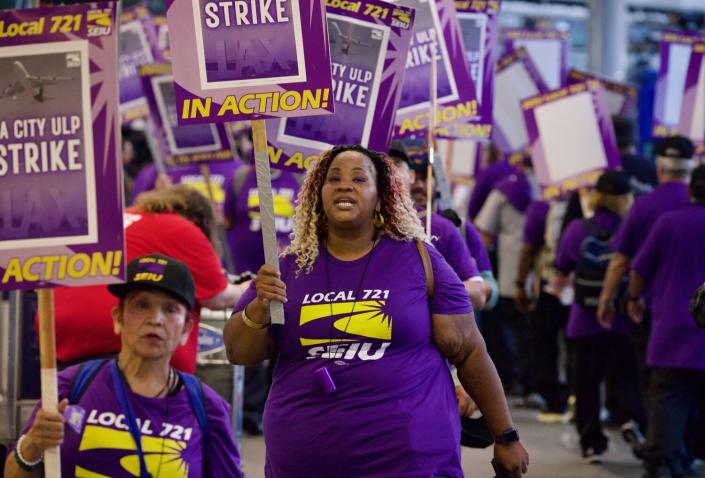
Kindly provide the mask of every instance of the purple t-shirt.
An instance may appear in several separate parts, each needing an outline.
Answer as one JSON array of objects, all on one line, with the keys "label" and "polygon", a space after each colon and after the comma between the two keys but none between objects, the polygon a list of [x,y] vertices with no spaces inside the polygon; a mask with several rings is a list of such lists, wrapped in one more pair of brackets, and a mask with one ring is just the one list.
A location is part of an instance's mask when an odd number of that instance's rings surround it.
[{"label": "purple t-shirt", "polygon": [[[237,195],[235,195],[232,187],[228,187],[225,205],[225,215],[230,221],[231,227],[227,234],[228,240],[236,270],[240,273],[247,271],[256,273],[265,262],[259,211],[259,195],[257,187],[255,167],[248,167],[248,173]],[[280,176],[272,178],[272,190],[277,238],[280,249],[284,249],[289,243],[289,236],[293,229],[293,217],[296,199],[299,189],[299,184],[295,176],[288,172],[281,172]]]},{"label": "purple t-shirt", "polygon": [[[571,338],[587,337],[610,334],[615,335],[626,335],[629,329],[627,319],[621,315],[616,317],[611,330],[605,329],[598,324],[597,320],[596,311],[586,309],[574,302],[571,306],[569,319],[566,330],[567,336]],[[573,273],[581,256],[581,246],[583,242],[589,235],[589,230],[585,219],[575,219],[567,226],[559,242],[555,263],[556,269],[565,274]],[[611,212],[599,208],[595,213],[594,220],[599,227],[605,230],[612,230],[618,225],[620,218]]]},{"label": "purple t-shirt", "polygon": [[437,249],[462,281],[465,281],[472,277],[480,276],[480,272],[474,256],[471,256],[468,248],[463,243],[463,239],[454,223],[448,219],[434,212],[431,218],[431,227],[432,243]]},{"label": "purple t-shirt", "polygon": [[[217,206],[222,207],[226,197],[226,193],[235,173],[243,164],[239,161],[233,161],[208,162],[211,189]],[[195,188],[208,197],[207,185],[198,165],[188,165],[176,167],[167,167],[166,172],[173,184],[184,184]],[[154,164],[147,164],[140,172],[135,179],[130,196],[129,204],[133,204],[135,199],[139,193],[154,189],[158,173]]]},{"label": "purple t-shirt", "polygon": [[[277,346],[278,354],[264,416],[266,455],[265,475],[269,478],[329,478],[333,476],[416,478],[428,478],[438,475],[454,478],[462,477],[459,443],[459,419],[454,389],[447,363],[432,341],[431,314],[466,314],[473,311],[467,293],[457,276],[434,247],[427,247],[434,269],[434,295],[429,301],[421,257],[414,242],[398,242],[384,235],[371,253],[355,261],[342,261],[333,257],[322,247],[311,272],[296,274],[295,256],[285,256],[280,262],[282,279],[287,285],[286,324],[269,326],[269,332]],[[323,366],[327,367],[337,387],[334,393],[327,396],[318,385],[313,372]],[[240,310],[256,296],[253,285],[242,297],[235,310]]]},{"label": "purple t-shirt", "polygon": [[545,242],[545,237],[546,221],[550,206],[547,201],[539,200],[533,200],[526,210],[526,217],[523,234],[523,242],[537,247],[542,247]]},{"label": "purple t-shirt", "polygon": [[652,322],[650,338],[647,350],[647,364],[651,366],[705,370],[705,330],[698,328],[689,312],[689,302],[693,293],[705,280],[705,205],[687,205],[677,210],[661,214],[632,262],[632,268],[642,277],[652,292],[651,302]]},{"label": "purple t-shirt", "polygon": [[468,206],[468,217],[473,221],[480,211],[490,193],[494,188],[497,183],[511,174],[517,171],[515,167],[510,164],[508,160],[502,160],[490,165],[479,173],[478,173]]},{"label": "purple t-shirt", "polygon": [[[128,394],[141,430],[141,442],[148,470],[154,478],[204,477],[203,458],[208,459],[212,477],[242,477],[239,467],[240,459],[232,434],[229,408],[225,401],[204,383],[203,389],[209,429],[209,438],[207,450],[202,450],[201,431],[184,387],[173,396],[164,398],[150,398],[137,395],[128,389]],[[108,362],[101,368],[80,399],[79,404],[86,412],[84,426],[81,434],[76,433],[70,426],[66,426],[64,442],[61,447],[62,476],[89,476],[132,477],[139,476],[139,463],[135,443],[130,433],[114,390],[111,371],[112,362]],[[72,381],[80,366],[73,366],[58,374],[58,400],[68,397]],[[28,432],[40,407],[41,401],[36,407],[22,433]]]},{"label": "purple t-shirt", "polygon": [[475,261],[479,272],[492,271],[492,267],[487,250],[479,233],[474,225],[468,220],[464,221],[465,235],[465,240],[470,254]]},{"label": "purple t-shirt", "polygon": [[659,216],[665,212],[675,209],[688,203],[687,184],[674,182],[667,182],[660,185],[650,193],[637,199],[626,216],[613,240],[614,250],[632,258],[638,253],[641,245]]},{"label": "purple t-shirt", "polygon": [[532,200],[532,188],[527,176],[522,171],[517,171],[500,180],[494,187],[503,194],[511,205],[519,212],[525,212]]}]

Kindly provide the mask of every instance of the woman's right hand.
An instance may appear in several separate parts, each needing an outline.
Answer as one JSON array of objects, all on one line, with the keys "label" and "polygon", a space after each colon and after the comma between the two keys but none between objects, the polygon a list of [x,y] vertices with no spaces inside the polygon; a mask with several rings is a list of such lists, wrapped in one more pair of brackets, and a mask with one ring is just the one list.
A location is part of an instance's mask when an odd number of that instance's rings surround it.
[{"label": "woman's right hand", "polygon": [[42,451],[48,448],[58,447],[62,444],[64,437],[64,428],[65,420],[63,416],[64,411],[68,405],[68,400],[64,399],[58,405],[58,411],[54,412],[41,409],[36,414],[33,424],[22,443],[22,455],[29,461],[34,461],[38,459]]},{"label": "woman's right hand", "polygon": [[273,266],[264,264],[259,270],[254,280],[257,294],[256,299],[251,302],[247,312],[248,315],[253,316],[252,319],[258,322],[265,322],[265,320],[258,320],[268,318],[270,301],[278,301],[283,303],[287,302],[286,289],[286,284],[280,279],[281,275]]}]

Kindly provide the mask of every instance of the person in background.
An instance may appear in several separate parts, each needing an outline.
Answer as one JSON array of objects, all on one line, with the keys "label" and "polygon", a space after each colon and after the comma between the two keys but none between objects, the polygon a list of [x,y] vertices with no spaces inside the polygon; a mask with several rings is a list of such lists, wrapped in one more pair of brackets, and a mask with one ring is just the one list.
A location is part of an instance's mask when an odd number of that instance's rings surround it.
[{"label": "person in background", "polygon": [[[565,200],[556,199],[551,201],[535,200],[528,206],[523,233],[523,244],[518,265],[515,302],[519,312],[528,316],[535,341],[535,355],[536,390],[545,402],[538,419],[546,423],[563,423],[567,421],[568,393],[569,387],[560,380],[560,358],[561,332],[565,330],[569,313],[569,304],[564,304],[560,293],[553,288],[554,277],[556,273],[553,263],[555,259],[560,233],[560,227],[566,208]],[[565,368],[569,384],[572,373],[569,366]],[[533,272],[532,283],[528,282]]]},{"label": "person in background", "polygon": [[[196,286],[196,305],[192,310],[194,326],[186,344],[174,352],[172,365],[188,373],[195,373],[196,359],[201,306],[218,311],[233,307],[246,285],[236,286],[228,283],[217,254],[216,221],[210,201],[197,191],[182,185],[142,194],[134,207],[126,210],[124,215],[126,254],[127,261],[146,254],[160,253],[179,260],[187,264],[193,275]],[[63,367],[92,358],[111,356],[119,352],[120,340],[114,333],[110,313],[117,300],[102,286],[80,286],[55,288],[56,351],[58,360]]]},{"label": "person in background", "polygon": [[[431,241],[458,276],[465,286],[475,310],[480,310],[484,307],[488,293],[476,262],[464,245],[462,238],[455,225],[449,220],[435,212],[432,212],[431,221]],[[414,205],[422,222],[426,219],[426,162],[417,166],[412,167],[411,161],[400,143],[395,143],[390,151],[389,156],[399,171],[404,182],[406,189],[414,201]]]},{"label": "person in background", "polygon": [[475,181],[468,205],[467,217],[473,222],[482,208],[485,202],[497,183],[516,172],[516,168],[510,163],[508,159],[502,159],[502,154],[495,144],[490,144],[488,147],[483,149],[482,162],[483,167],[476,177]]},{"label": "person in background", "polygon": [[152,163],[152,158],[144,131],[143,132],[128,126],[122,126],[122,155],[125,198],[131,197],[134,182],[141,170]]},{"label": "person in background", "polygon": [[630,177],[630,184],[635,195],[638,195],[649,192],[659,184],[656,165],[654,161],[641,157],[636,154],[636,148],[634,138],[634,120],[623,116],[613,115],[612,121],[620,157],[620,161],[622,168]]},{"label": "person in background", "polygon": [[5,463],[5,478],[39,477],[44,475],[43,464],[44,449],[60,446],[62,476],[183,478],[190,477],[241,477],[239,454],[232,434],[229,405],[210,388],[194,377],[174,370],[169,364],[177,347],[186,343],[195,325],[190,311],[196,304],[193,278],[186,264],[158,253],[132,259],[127,267],[127,282],[106,287],[118,300],[111,311],[111,324],[120,340],[119,353],[114,360],[96,361],[66,369],[58,374],[58,408],[54,411],[43,410],[39,402]]},{"label": "person in background", "polygon": [[[259,270],[254,284],[243,297],[225,328],[226,351],[232,363],[251,364],[277,356],[272,386],[265,411],[266,475],[281,478],[326,478],[344,473],[349,478],[377,476],[462,477],[457,403],[447,361],[455,365],[462,385],[472,393],[496,441],[494,455],[497,465],[508,477],[518,478],[528,470],[528,456],[512,423],[502,387],[472,317],[472,307],[464,286],[436,249],[423,242],[424,232],[396,168],[385,155],[354,145],[336,147],[322,155],[307,175],[299,195],[293,240],[281,259],[279,272],[267,264]],[[283,325],[270,323],[269,302],[282,302],[287,320]]]},{"label": "person in background", "polygon": [[609,243],[633,200],[628,176],[622,171],[607,171],[600,176],[590,198],[590,208],[596,212],[592,218],[575,220],[569,224],[559,242],[555,262],[556,272],[553,289],[559,294],[568,283],[570,274],[574,273],[575,300],[571,307],[566,335],[571,339],[575,354],[574,367],[576,406],[576,427],[579,434],[583,458],[590,463],[600,463],[608,445],[608,439],[603,431],[600,415],[601,406],[600,387],[609,368],[619,378],[620,389],[615,393],[619,400],[625,423],[642,424],[645,414],[639,389],[636,363],[628,341],[628,325],[626,317],[618,315],[609,329],[600,326],[596,319],[597,285],[583,280],[588,277],[597,284],[604,280],[604,271],[597,268],[603,256],[611,251]]},{"label": "person in background", "polygon": [[[662,214],[681,207],[688,202],[687,183],[694,165],[693,155],[694,147],[691,141],[684,137],[677,136],[661,140],[656,146],[656,161],[659,184],[652,192],[637,199],[615,235],[612,245],[615,251],[610,262],[600,296],[597,314],[598,321],[605,327],[609,328],[615,316],[619,297],[620,288],[626,279],[630,266],[630,262],[637,254],[656,221]],[[644,294],[647,306],[643,319],[639,324],[630,324],[630,339],[640,370],[640,382],[644,398],[648,401],[649,373],[645,358],[651,323],[649,308],[652,293],[647,289]]]},{"label": "person in background", "polygon": [[485,202],[475,220],[475,225],[483,238],[486,247],[490,250],[495,242],[497,246],[499,297],[498,306],[483,317],[483,334],[487,342],[489,352],[495,363],[506,390],[511,396],[527,396],[534,392],[529,371],[529,356],[532,348],[528,341],[525,317],[517,310],[514,301],[516,291],[517,269],[521,248],[525,217],[524,213],[535,195],[535,186],[531,177],[531,165],[530,158],[526,158],[515,167],[515,171],[497,183]]},{"label": "person in background", "polygon": [[666,478],[694,476],[691,468],[696,440],[702,441],[703,428],[699,425],[705,412],[705,330],[699,329],[690,316],[689,307],[692,291],[705,282],[705,164],[692,171],[689,188],[690,204],[662,214],[651,227],[646,239],[631,262],[631,270],[628,293],[630,318],[637,323],[643,320],[646,305],[642,295],[646,289],[650,292],[651,332],[648,342],[646,364],[651,368],[649,388],[649,424],[645,454],[646,478]]}]

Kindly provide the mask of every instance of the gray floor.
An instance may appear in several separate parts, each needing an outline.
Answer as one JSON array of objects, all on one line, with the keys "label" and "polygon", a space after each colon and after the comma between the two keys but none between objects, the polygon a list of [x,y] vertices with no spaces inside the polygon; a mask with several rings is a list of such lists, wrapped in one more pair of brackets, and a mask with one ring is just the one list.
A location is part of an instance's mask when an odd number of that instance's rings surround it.
[{"label": "gray floor", "polygon": [[[582,463],[579,454],[576,434],[572,425],[547,425],[539,423],[535,420],[536,411],[514,410],[514,419],[530,454],[530,465],[529,472],[526,476],[534,478],[641,478],[641,468],[639,463],[631,454],[621,438],[614,432],[610,432],[610,448],[602,465],[590,465]],[[264,440],[260,437],[245,437],[242,444],[243,468],[247,478],[263,478]],[[467,478],[491,478],[493,474],[489,463],[492,457],[492,447],[485,450],[462,449],[462,463]],[[700,476],[705,478],[705,470],[701,467]]]}]

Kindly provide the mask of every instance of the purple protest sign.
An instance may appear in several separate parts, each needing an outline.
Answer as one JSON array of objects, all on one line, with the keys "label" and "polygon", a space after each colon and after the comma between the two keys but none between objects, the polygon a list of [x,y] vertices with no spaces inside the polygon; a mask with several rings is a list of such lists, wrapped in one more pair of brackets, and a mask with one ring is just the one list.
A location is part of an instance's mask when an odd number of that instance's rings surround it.
[{"label": "purple protest sign", "polygon": [[691,139],[696,147],[696,156],[705,156],[705,35],[693,45],[685,82],[683,102],[678,130],[681,134]]},{"label": "purple protest sign", "polygon": [[327,17],[333,78],[333,97],[336,103],[336,114],[325,116],[300,117],[266,121],[272,167],[301,173],[310,167],[312,160],[320,153],[338,144],[361,144],[371,149],[386,152],[389,146],[394,121],[401,94],[402,85],[414,18],[414,10],[378,0],[361,0],[354,12],[342,7],[327,6]]},{"label": "purple protest sign", "polygon": [[102,2],[81,5],[23,10],[0,11],[0,23],[5,34],[0,39],[0,70],[6,83],[0,91],[0,178],[0,290],[8,290],[118,282],[124,278],[122,172],[117,156],[120,127],[118,112],[116,3]]},{"label": "purple protest sign", "polygon": [[529,136],[525,125],[524,114],[520,104],[522,100],[548,91],[538,71],[525,48],[521,47],[498,59],[495,75],[495,91],[493,115],[494,119],[493,138],[499,149],[507,156],[521,156],[524,150],[529,144]]},{"label": "purple protest sign", "polygon": [[124,10],[120,15],[119,56],[119,68],[118,73],[120,96],[120,112],[122,124],[127,124],[139,119],[146,120],[149,114],[149,107],[142,86],[142,81],[137,68],[143,64],[152,64],[160,53],[156,49],[158,41],[156,29],[148,10],[143,6],[139,5]]},{"label": "purple protest sign", "polygon": [[564,31],[552,30],[510,29],[504,31],[505,51],[511,51],[521,47],[526,48],[546,85],[551,90],[565,86],[568,72],[569,46],[569,33]]},{"label": "purple protest sign", "polygon": [[485,138],[490,136],[491,125],[485,124],[480,112],[463,43],[463,37],[453,0],[399,0],[392,3],[414,8],[416,13],[410,48],[406,63],[406,69],[400,102],[396,117],[393,136],[400,138],[424,134],[428,129],[430,109],[430,92],[432,65],[434,54],[437,60],[437,133],[445,137]]},{"label": "purple protest sign", "polygon": [[700,33],[666,31],[662,33],[660,47],[660,65],[656,87],[653,124],[653,134],[657,139],[680,133],[678,128],[681,118],[685,87],[693,46],[697,42],[702,42],[705,36]]},{"label": "purple protest sign", "polygon": [[475,87],[475,94],[479,105],[478,109],[479,117],[476,123],[480,131],[487,132],[487,136],[477,135],[481,139],[490,139],[493,120],[494,68],[497,57],[497,41],[499,34],[498,19],[501,1],[480,1],[456,0],[455,5],[462,33],[466,56],[469,65],[471,79]]},{"label": "purple protest sign", "polygon": [[168,0],[167,5],[167,19],[169,27],[178,117],[179,124],[192,124],[328,114],[334,111],[331,86],[330,61],[325,15],[325,6],[322,0],[273,0],[269,1],[225,0]]},{"label": "purple protest sign", "polygon": [[595,80],[601,82],[605,93],[611,115],[618,115],[632,117],[635,113],[638,92],[636,87],[632,85],[620,82],[614,81],[593,73],[571,69],[568,75],[567,84],[570,85],[584,82],[590,80]]},{"label": "purple protest sign", "polygon": [[599,81],[591,80],[575,84],[524,100],[521,105],[525,113],[527,127],[531,143],[531,152],[534,169],[545,199],[551,199],[583,186],[593,184],[603,170],[620,167],[620,160],[612,123],[604,91]]},{"label": "purple protest sign", "polygon": [[150,128],[152,136],[155,141],[158,154],[165,164],[170,166],[217,161],[231,161],[233,156],[228,138],[223,124],[197,124],[185,126],[180,126],[177,121],[177,109],[175,99],[173,79],[171,73],[171,66],[167,64],[142,65],[139,69],[143,82],[143,86],[149,102],[151,115]]}]

